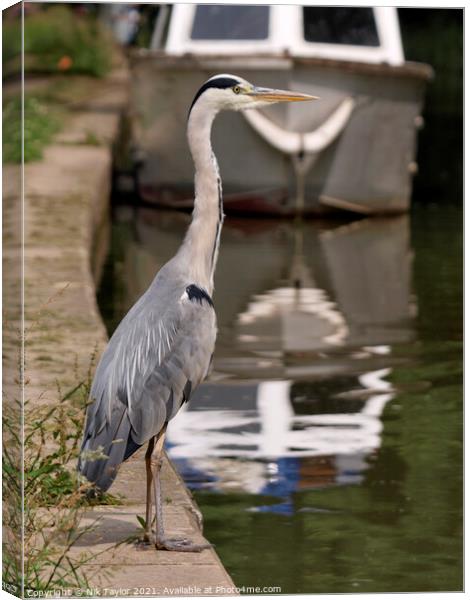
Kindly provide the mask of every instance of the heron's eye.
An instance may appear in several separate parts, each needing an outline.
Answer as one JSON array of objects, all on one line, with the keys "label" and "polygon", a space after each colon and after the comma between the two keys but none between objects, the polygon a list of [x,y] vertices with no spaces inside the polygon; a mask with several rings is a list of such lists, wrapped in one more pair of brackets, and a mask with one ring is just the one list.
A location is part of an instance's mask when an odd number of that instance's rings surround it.
[{"label": "heron's eye", "polygon": [[237,85],[232,88],[234,93],[237,94],[238,94],[242,91],[241,90],[240,86]]}]

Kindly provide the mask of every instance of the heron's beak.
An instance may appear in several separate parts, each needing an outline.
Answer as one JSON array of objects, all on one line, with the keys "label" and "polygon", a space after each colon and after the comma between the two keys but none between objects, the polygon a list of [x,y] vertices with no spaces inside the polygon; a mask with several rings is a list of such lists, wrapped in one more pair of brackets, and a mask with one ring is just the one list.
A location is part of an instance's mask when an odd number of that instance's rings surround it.
[{"label": "heron's beak", "polygon": [[301,93],[290,91],[273,89],[269,88],[254,87],[251,91],[247,92],[247,95],[260,100],[270,102],[289,102],[308,101],[317,99],[319,97]]}]

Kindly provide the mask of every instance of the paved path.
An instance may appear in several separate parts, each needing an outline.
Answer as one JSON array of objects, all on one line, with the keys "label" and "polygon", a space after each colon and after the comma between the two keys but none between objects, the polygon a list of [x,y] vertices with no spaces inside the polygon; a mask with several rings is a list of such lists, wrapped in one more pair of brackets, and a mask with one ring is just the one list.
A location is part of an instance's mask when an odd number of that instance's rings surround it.
[{"label": "paved path", "polygon": [[[118,132],[120,112],[126,102],[126,73],[122,70],[105,80],[92,83],[80,80],[76,97],[76,110],[64,130],[46,150],[42,161],[28,164],[25,170],[25,316],[28,332],[26,338],[26,398],[32,403],[57,401],[57,385],[64,391],[86,377],[93,350],[101,351],[106,343],[106,332],[96,303],[95,286],[106,251],[108,232],[107,210],[109,195],[111,160],[110,146]],[[98,524],[93,532],[83,537],[72,552],[103,551],[89,572],[90,584],[101,595],[178,595],[230,593],[233,584],[213,548],[197,554],[158,552],[153,548],[139,551],[134,544],[115,545],[138,532],[137,515],[144,515],[145,472],[142,452],[138,452],[121,470],[110,492],[123,495],[123,504],[118,506],[99,506],[87,512],[84,524],[98,519]],[[4,304],[12,333],[19,324],[19,264],[18,260],[21,208],[19,197],[19,168],[7,165],[4,169]],[[163,496],[168,499],[163,510],[169,535],[180,534],[202,542],[195,505],[187,489],[166,458],[163,467]],[[4,364],[7,391],[14,393],[17,343],[12,335],[7,334],[5,341],[12,351]]]}]

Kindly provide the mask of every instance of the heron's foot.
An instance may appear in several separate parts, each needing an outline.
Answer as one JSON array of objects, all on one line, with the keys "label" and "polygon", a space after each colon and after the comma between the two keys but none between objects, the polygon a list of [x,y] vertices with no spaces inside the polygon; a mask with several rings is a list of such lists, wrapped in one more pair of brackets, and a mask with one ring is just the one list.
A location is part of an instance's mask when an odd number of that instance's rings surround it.
[{"label": "heron's foot", "polygon": [[159,539],[157,538],[155,542],[155,546],[157,550],[173,551],[182,552],[200,552],[206,549],[210,549],[212,545],[207,543],[203,544],[195,544],[190,540],[186,538],[174,539],[176,538],[165,539],[167,538]]}]

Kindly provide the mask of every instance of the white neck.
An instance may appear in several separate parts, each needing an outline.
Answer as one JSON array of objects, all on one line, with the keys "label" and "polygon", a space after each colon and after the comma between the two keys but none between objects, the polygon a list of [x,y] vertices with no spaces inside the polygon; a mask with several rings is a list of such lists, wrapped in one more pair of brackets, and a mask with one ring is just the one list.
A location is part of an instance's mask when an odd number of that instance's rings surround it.
[{"label": "white neck", "polygon": [[212,150],[210,138],[212,123],[218,111],[203,102],[197,102],[191,111],[187,128],[188,141],[195,167],[195,199],[192,220],[179,253],[181,259],[185,262],[191,282],[205,289],[212,295],[214,285],[213,280],[218,253],[223,216],[221,184],[217,162]]}]

